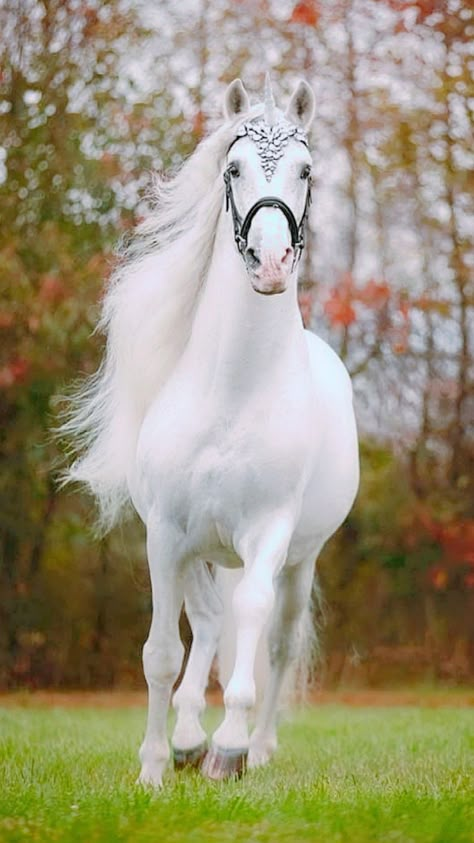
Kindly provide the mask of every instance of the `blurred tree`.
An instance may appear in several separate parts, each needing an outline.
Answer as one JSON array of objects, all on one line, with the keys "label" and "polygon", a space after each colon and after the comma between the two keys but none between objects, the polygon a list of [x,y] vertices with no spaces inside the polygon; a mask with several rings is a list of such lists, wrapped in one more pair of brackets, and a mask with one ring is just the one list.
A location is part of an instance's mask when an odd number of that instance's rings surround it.
[{"label": "blurred tree", "polygon": [[219,0],[215,2],[140,4],[127,0],[0,0],[0,167],[1,393],[0,553],[0,685],[34,683],[88,685],[135,681],[142,674],[137,656],[149,620],[146,575],[140,572],[138,588],[130,588],[130,556],[143,558],[142,537],[133,524],[97,546],[84,530],[88,510],[81,497],[60,494],[53,478],[57,451],[49,433],[58,392],[74,377],[96,369],[101,343],[92,337],[102,285],[110,271],[112,243],[142,214],[149,170],[174,167],[221,118],[217,105],[223,86],[239,74],[253,94],[261,93],[265,72],[271,68],[275,87],[287,94],[298,76],[305,75],[316,89],[318,107],[312,135],[315,187],[307,249],[301,273],[303,318],[343,354],[353,377],[363,448],[363,485],[357,509],[321,558],[321,571],[328,607],[329,674],[334,682],[354,671],[375,682],[375,667],[411,654],[420,671],[466,678],[474,669],[471,632],[473,576],[472,283],[472,99],[473,10],[467,0],[307,0]]},{"label": "blurred tree", "polygon": [[48,533],[59,498],[54,476],[55,449],[49,431],[53,421],[51,401],[59,386],[78,374],[94,370],[97,360],[97,343],[89,338],[95,323],[101,286],[109,271],[110,249],[118,230],[132,225],[138,189],[153,159],[152,147],[158,145],[166,126],[152,116],[154,94],[145,105],[134,96],[134,84],[124,67],[123,54],[136,55],[146,35],[135,13],[118,1],[92,3],[24,0],[20,3],[7,1],[0,6],[1,45],[0,108],[2,115],[0,127],[2,225],[0,231],[0,272],[2,287],[0,322],[2,337],[0,365],[2,470],[0,483],[1,531],[0,683],[19,682],[27,671],[22,641],[34,634],[40,618],[39,579]]}]

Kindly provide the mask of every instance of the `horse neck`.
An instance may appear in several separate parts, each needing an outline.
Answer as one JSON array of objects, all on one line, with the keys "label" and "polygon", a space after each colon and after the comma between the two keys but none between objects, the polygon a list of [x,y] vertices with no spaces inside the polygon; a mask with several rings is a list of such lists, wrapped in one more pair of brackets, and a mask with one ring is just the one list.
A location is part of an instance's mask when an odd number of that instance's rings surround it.
[{"label": "horse neck", "polygon": [[217,229],[214,250],[206,280],[202,290],[187,351],[195,365],[199,360],[199,370],[206,380],[209,388],[230,389],[241,394],[243,388],[252,389],[289,365],[292,371],[305,352],[303,327],[297,301],[296,273],[290,280],[286,292],[277,295],[267,296],[257,293],[253,289],[243,261],[236,249],[228,216],[221,213]]}]

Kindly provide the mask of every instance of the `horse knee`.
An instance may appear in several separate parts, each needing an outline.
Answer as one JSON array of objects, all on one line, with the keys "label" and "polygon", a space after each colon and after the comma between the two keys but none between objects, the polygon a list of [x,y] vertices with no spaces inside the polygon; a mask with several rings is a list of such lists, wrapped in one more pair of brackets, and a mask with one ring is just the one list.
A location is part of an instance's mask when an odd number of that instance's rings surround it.
[{"label": "horse knee", "polygon": [[179,674],[181,668],[184,652],[184,647],[178,639],[171,647],[166,641],[163,645],[157,645],[148,639],[145,643],[143,649],[143,667],[146,680],[149,686],[163,686],[167,687],[173,684]]},{"label": "horse knee", "polygon": [[244,577],[235,590],[232,603],[234,614],[239,620],[244,619],[261,621],[266,618],[271,610],[274,599],[274,589],[271,581],[260,580],[256,583],[251,577]]},{"label": "horse knee", "polygon": [[227,686],[224,692],[223,698],[226,709],[250,710],[255,705],[256,701],[256,682],[252,679],[248,679],[244,684],[239,680],[232,677]]}]

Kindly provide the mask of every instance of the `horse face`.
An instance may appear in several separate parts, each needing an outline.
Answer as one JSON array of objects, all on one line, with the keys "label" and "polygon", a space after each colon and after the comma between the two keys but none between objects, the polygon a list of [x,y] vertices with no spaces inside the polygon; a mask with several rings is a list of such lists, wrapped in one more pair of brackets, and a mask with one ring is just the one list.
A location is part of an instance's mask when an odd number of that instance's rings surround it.
[{"label": "horse face", "polygon": [[[228,167],[235,204],[243,220],[250,209],[260,200],[269,196],[282,200],[289,208],[298,222],[303,217],[311,171],[311,157],[309,151],[301,142],[290,140],[271,177],[267,179],[256,145],[248,138],[243,138],[233,145],[228,157]],[[279,207],[261,207],[252,219],[243,256],[253,289],[262,294],[282,293],[286,288],[294,265],[294,251],[288,219]]]},{"label": "horse face", "polygon": [[[232,197],[234,217],[240,218],[241,231],[245,224],[245,219],[250,210],[263,199],[275,198],[285,205],[293,216],[295,225],[299,225],[305,212],[311,174],[311,156],[301,133],[307,129],[314,116],[314,96],[311,88],[304,82],[300,82],[293,95],[285,115],[276,110],[268,78],[265,93],[265,109],[262,116],[253,120],[245,134],[234,141],[228,152],[226,164],[226,176]],[[295,245],[287,216],[281,207],[261,206],[251,217],[250,227],[239,247],[255,292],[269,295],[285,292],[295,264]],[[227,89],[224,111],[228,119],[246,113],[249,108],[248,97],[239,79]],[[258,136],[263,133],[263,142]],[[275,141],[272,132],[277,136]]]}]

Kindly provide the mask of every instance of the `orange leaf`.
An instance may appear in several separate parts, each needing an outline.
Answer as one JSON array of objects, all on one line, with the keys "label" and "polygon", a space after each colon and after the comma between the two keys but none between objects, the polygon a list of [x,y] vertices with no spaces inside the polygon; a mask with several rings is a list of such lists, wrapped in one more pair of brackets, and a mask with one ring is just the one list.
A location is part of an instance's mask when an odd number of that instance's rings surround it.
[{"label": "orange leaf", "polygon": [[445,568],[438,565],[431,568],[429,572],[429,578],[431,583],[436,590],[443,590],[446,588],[448,581],[448,574]]},{"label": "orange leaf", "polygon": [[325,313],[331,324],[347,327],[356,320],[356,314],[353,303],[357,297],[353,278],[350,272],[344,272],[341,277],[338,284],[332,289],[323,307]]},{"label": "orange leaf", "polygon": [[413,300],[412,306],[425,311],[436,312],[444,316],[449,316],[451,309],[451,305],[448,301],[438,300],[430,297],[426,294],[424,294],[417,299]]},{"label": "orange leaf", "polygon": [[344,297],[335,292],[329,298],[324,305],[324,311],[332,325],[341,325],[347,327],[355,321],[356,317],[355,311],[350,302]]},{"label": "orange leaf", "polygon": [[202,111],[198,110],[194,117],[192,126],[192,130],[193,134],[200,138],[203,136],[205,128],[205,117]]},{"label": "orange leaf", "polygon": [[390,288],[386,282],[377,282],[373,279],[370,279],[357,293],[357,299],[366,306],[376,309],[380,309],[387,303],[390,298],[391,293]]},{"label": "orange leaf", "polygon": [[317,26],[320,16],[319,4],[314,0],[301,0],[294,7],[290,20],[291,23],[298,23],[310,26]]}]

